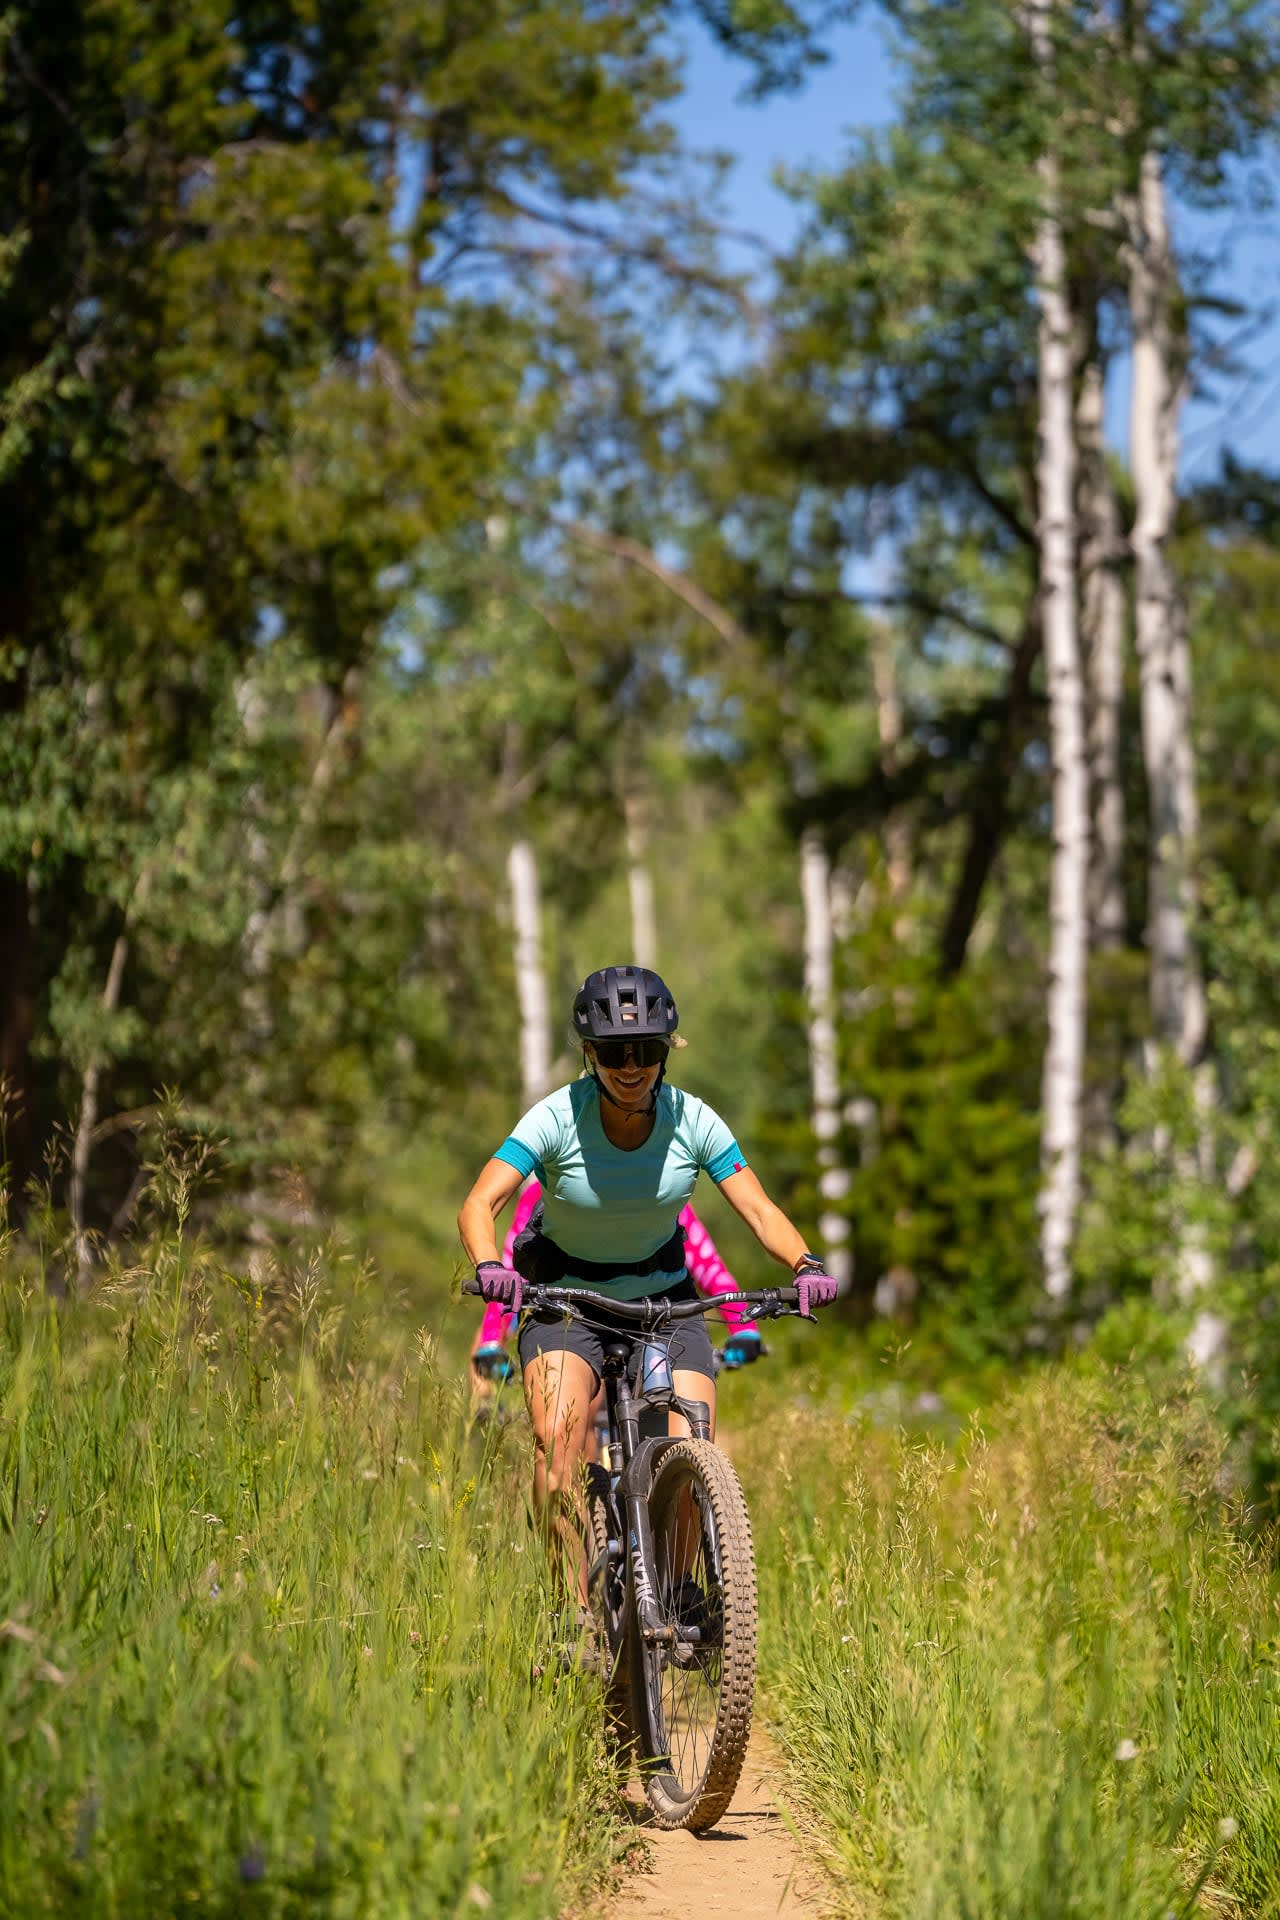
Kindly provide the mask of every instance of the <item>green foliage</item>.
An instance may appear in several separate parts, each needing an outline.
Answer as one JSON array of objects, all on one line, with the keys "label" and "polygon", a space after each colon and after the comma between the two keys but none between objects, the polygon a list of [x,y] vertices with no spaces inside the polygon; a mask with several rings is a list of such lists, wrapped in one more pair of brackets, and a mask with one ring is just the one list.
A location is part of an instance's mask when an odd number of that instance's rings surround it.
[{"label": "green foliage", "polygon": [[270,1293],[171,1234],[88,1305],[54,1302],[5,1270],[0,1345],[0,1522],[7,1538],[0,1580],[0,1695],[7,1733],[0,1754],[0,1903],[7,1914],[414,1914],[488,1909],[550,1920],[608,1871],[611,1842],[595,1689],[542,1666],[549,1597],[506,1451],[468,1428],[458,1391],[439,1374],[428,1334],[398,1348],[362,1311],[360,1279],[331,1259],[288,1273]]},{"label": "green foliage", "polygon": [[[1280,560],[1265,527],[1257,531],[1248,523],[1229,538],[1191,534],[1180,545],[1179,562],[1188,589],[1195,644],[1198,767],[1205,853],[1212,866],[1222,869],[1242,895],[1265,901],[1276,888],[1278,832],[1272,798],[1280,777],[1280,676],[1272,643],[1273,611],[1280,588]],[[1238,513],[1228,491],[1220,512],[1229,525]]]},{"label": "green foliage", "polygon": [[[1226,1442],[1197,1397],[1149,1393],[1125,1372],[1089,1382],[1065,1372],[1023,1387],[952,1450],[854,1426],[838,1441],[830,1425],[793,1412],[780,1450],[778,1431],[757,1428],[738,1448],[738,1465],[753,1488],[769,1693],[800,1806],[826,1836],[834,1912],[925,1917],[1070,1914],[1085,1920],[1194,1910],[1198,1891],[1258,1915],[1275,1914],[1280,1864],[1271,1728],[1278,1701],[1274,1625],[1277,1590],[1270,1542],[1253,1538],[1217,1487]],[[777,1463],[822,1458],[821,1477]]]},{"label": "green foliage", "polygon": [[[1280,1197],[1269,1147],[1280,1090],[1280,924],[1269,902],[1243,895],[1219,872],[1207,883],[1205,933],[1218,1072],[1215,1099],[1206,1107],[1202,1082],[1167,1057],[1154,1075],[1133,1076],[1119,1111],[1123,1142],[1094,1166],[1077,1259],[1086,1301],[1130,1300],[1103,1319],[1096,1337],[1107,1354],[1129,1336],[1138,1355],[1158,1366],[1172,1341],[1185,1339],[1198,1312],[1221,1315],[1228,1334],[1226,1366],[1211,1384],[1227,1426],[1238,1442],[1236,1466],[1256,1503],[1273,1512],[1280,1494],[1280,1331],[1276,1317],[1277,1278],[1280,1273]],[[1188,1295],[1177,1261],[1190,1231],[1212,1274],[1209,1290]]]},{"label": "green foliage", "polygon": [[843,973],[857,1010],[844,1031],[844,1083],[875,1107],[874,1129],[863,1137],[850,1200],[857,1268],[877,1275],[896,1267],[911,1271],[926,1302],[954,1295],[959,1313],[982,1323],[988,1337],[1000,1346],[1016,1337],[1015,1303],[1026,1296],[1035,1261],[1038,1132],[1039,1014],[1034,981],[1019,982],[993,955],[978,958],[956,979],[940,979],[931,955],[922,951],[915,922],[884,897],[844,951]]},{"label": "green foliage", "polygon": [[[125,1108],[145,1106],[163,1080],[213,1112],[242,1148],[245,1114],[268,1121],[257,1150],[323,1170],[387,1082],[393,1046],[436,1069],[449,994],[424,993],[419,944],[424,907],[444,893],[454,928],[470,908],[442,820],[411,849],[403,805],[391,836],[352,810],[376,802],[376,779],[326,767],[327,709],[353,696],[369,709],[343,757],[384,748],[390,683],[382,650],[390,621],[423,592],[445,541],[455,567],[520,439],[540,290],[496,273],[455,285],[456,261],[508,245],[533,189],[541,218],[625,194],[633,170],[660,161],[671,140],[661,109],[674,87],[661,7],[494,6],[452,24],[415,1],[324,10],[201,0],[175,26],[129,3],[74,11],[20,5],[7,13],[0,165],[14,230],[0,266],[6,305],[0,364],[4,474],[0,516],[0,753],[7,803],[0,821],[0,877],[20,959],[0,1006],[20,1180],[76,1105],[90,1064]],[[130,942],[123,1004],[103,1004],[108,966],[121,936]]]},{"label": "green foliage", "polygon": [[1186,1372],[1185,1340],[1189,1329],[1189,1317],[1151,1294],[1130,1294],[1106,1311],[1093,1330],[1085,1359],[1107,1370],[1130,1368],[1158,1380],[1182,1380]]}]

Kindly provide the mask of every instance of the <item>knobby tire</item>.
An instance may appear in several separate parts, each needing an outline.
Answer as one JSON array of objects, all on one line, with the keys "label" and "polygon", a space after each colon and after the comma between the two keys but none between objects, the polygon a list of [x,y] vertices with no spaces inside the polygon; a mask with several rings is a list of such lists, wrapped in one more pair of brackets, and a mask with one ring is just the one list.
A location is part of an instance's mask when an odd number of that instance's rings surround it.
[{"label": "knobby tire", "polygon": [[[659,1826],[705,1832],[726,1812],[738,1784],[748,1745],[754,1697],[757,1603],[753,1546],[745,1500],[733,1466],[709,1440],[684,1440],[663,1453],[649,1501],[655,1544],[657,1603],[664,1621],[685,1617],[690,1582],[702,1591],[703,1647],[695,1659],[677,1657],[669,1647],[641,1642],[637,1629],[633,1667],[634,1711],[647,1799]],[[688,1572],[690,1541],[693,1572]]]}]

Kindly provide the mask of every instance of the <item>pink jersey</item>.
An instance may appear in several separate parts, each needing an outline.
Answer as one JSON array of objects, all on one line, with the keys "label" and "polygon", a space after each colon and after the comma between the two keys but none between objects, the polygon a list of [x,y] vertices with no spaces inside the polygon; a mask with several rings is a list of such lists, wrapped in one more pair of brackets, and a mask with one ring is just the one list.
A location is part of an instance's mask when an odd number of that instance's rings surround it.
[{"label": "pink jersey", "polygon": [[[689,1204],[680,1213],[678,1223],[684,1235],[686,1261],[689,1273],[700,1293],[708,1297],[724,1295],[738,1290],[737,1284],[722,1260],[711,1237]],[[503,1264],[511,1267],[516,1237],[526,1226],[542,1196],[540,1184],[531,1178],[520,1192],[502,1251]],[[496,1301],[487,1306],[481,1329],[481,1343],[498,1344],[507,1336],[511,1317]],[[741,1305],[721,1306],[721,1314],[732,1333],[758,1330]]]}]

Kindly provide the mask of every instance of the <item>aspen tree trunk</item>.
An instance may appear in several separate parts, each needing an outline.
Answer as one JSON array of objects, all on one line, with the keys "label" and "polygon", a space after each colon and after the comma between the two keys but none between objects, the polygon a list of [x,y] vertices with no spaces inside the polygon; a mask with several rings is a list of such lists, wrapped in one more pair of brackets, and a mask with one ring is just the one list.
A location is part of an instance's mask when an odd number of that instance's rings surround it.
[{"label": "aspen tree trunk", "polygon": [[526,1103],[531,1104],[545,1094],[550,1077],[551,1057],[549,997],[543,964],[540,895],[536,856],[531,843],[522,837],[511,845],[508,862],[514,937],[515,973],[520,1020],[520,1052],[522,1087]]},{"label": "aspen tree trunk", "polygon": [[1125,1032],[1114,1011],[1112,956],[1122,953],[1126,936],[1125,857],[1126,813],[1122,773],[1122,736],[1127,615],[1126,594],[1120,570],[1128,551],[1104,442],[1104,367],[1094,339],[1085,342],[1079,370],[1077,410],[1081,646],[1086,683],[1086,730],[1092,828],[1088,885],[1090,955],[1100,963],[1099,978],[1104,988],[1093,1046],[1100,1057],[1085,1104],[1085,1136],[1098,1145],[1116,1140],[1116,1104],[1123,1078]]},{"label": "aspen tree trunk", "polygon": [[[1076,597],[1071,315],[1067,298],[1057,161],[1047,150],[1039,166],[1042,206],[1036,239],[1035,266],[1039,303],[1039,443],[1037,461],[1040,561],[1050,718],[1053,837],[1047,1043],[1043,1077],[1042,1164],[1042,1251],[1046,1288],[1052,1299],[1065,1299],[1071,1286],[1070,1255],[1078,1203],[1085,1024],[1089,818],[1082,673],[1079,654]],[[1031,0],[1026,12],[1033,52],[1043,76],[1051,77],[1050,0]]]},{"label": "aspen tree trunk", "polygon": [[1175,507],[1179,413],[1185,389],[1180,336],[1175,327],[1176,272],[1170,249],[1164,187],[1157,153],[1143,155],[1130,250],[1130,308],[1134,344],[1130,434],[1135,503],[1132,543],[1136,580],[1135,625],[1140,672],[1143,745],[1151,816],[1148,925],[1151,1010],[1156,1040],[1175,1048],[1183,1062],[1196,1066],[1203,1056],[1207,1030],[1205,992],[1192,937],[1194,920],[1193,875],[1198,819],[1191,736],[1189,651],[1184,612],[1168,556]]},{"label": "aspen tree trunk", "polygon": [[[1198,806],[1192,738],[1189,642],[1184,608],[1167,552],[1175,513],[1180,409],[1186,392],[1184,339],[1176,318],[1178,289],[1159,154],[1150,148],[1143,154],[1132,220],[1129,291],[1133,346],[1130,435],[1135,501],[1132,547],[1135,565],[1135,624],[1140,673],[1143,747],[1149,802],[1148,935],[1152,1029],[1156,1044],[1171,1048],[1194,1073],[1197,1104],[1203,1117],[1199,1168],[1187,1162],[1178,1168],[1183,1178],[1212,1178],[1208,1112],[1215,1096],[1205,1057],[1208,1025],[1205,987],[1194,940],[1195,912],[1194,872],[1198,834]],[[1193,1225],[1185,1227],[1177,1254],[1179,1295],[1188,1302],[1203,1294],[1212,1279],[1212,1263],[1201,1232]],[[1227,1327],[1220,1315],[1202,1308],[1189,1339],[1188,1353],[1211,1376],[1222,1373]]]},{"label": "aspen tree trunk", "polygon": [[834,1207],[849,1191],[850,1174],[839,1158],[840,1097],[833,986],[833,935],[830,862],[817,829],[809,828],[801,838],[801,882],[804,913],[805,981],[808,1004],[813,1126],[818,1145],[819,1193],[826,1205],[818,1221],[824,1261],[840,1292],[848,1292],[853,1276],[849,1221]]},{"label": "aspen tree trunk", "polygon": [[1092,823],[1089,899],[1091,946],[1101,952],[1122,948],[1125,930],[1124,851],[1126,824],[1121,762],[1122,712],[1124,686],[1125,593],[1118,569],[1125,549],[1119,510],[1108,467],[1103,436],[1104,374],[1099,358],[1090,355],[1083,368],[1076,412],[1078,442],[1081,555],[1081,646],[1087,678],[1087,731]]},{"label": "aspen tree trunk", "polygon": [[[876,706],[880,767],[890,783],[898,770],[898,755],[902,734],[902,718],[891,628],[881,623],[872,632],[871,655]],[[909,824],[901,810],[892,810],[885,823],[884,838],[890,899],[896,909],[892,925],[896,941],[908,938],[909,922],[906,906],[913,880]],[[876,1280],[872,1305],[884,1319],[907,1315],[919,1295],[917,1275],[901,1261],[895,1261]],[[873,1162],[879,1150],[879,1112],[874,1101],[864,1097],[845,1102],[845,1115],[858,1130],[860,1164]],[[910,1213],[905,1207],[897,1212],[894,1228],[901,1229],[909,1225]]]},{"label": "aspen tree trunk", "polygon": [[636,964],[657,970],[657,934],[651,871],[648,862],[648,839],[644,803],[638,794],[629,791],[624,800],[629,895],[632,924],[632,953]]}]

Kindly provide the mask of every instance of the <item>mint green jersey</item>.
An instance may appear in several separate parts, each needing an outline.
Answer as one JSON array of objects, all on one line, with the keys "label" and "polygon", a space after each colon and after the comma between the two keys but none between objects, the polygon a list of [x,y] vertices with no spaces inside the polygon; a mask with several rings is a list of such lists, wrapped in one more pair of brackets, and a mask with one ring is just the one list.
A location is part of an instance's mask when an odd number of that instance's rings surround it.
[{"label": "mint green jersey", "polygon": [[[571,1258],[607,1263],[647,1260],[672,1237],[701,1170],[718,1183],[746,1167],[746,1159],[724,1121],[703,1100],[664,1083],[659,1090],[653,1130],[645,1143],[631,1150],[616,1147],[605,1135],[600,1115],[600,1092],[593,1078],[584,1077],[551,1093],[524,1115],[495,1155],[526,1177],[536,1173],[544,1192],[543,1231]],[[625,1300],[663,1291],[682,1276],[683,1266],[671,1274],[620,1275],[600,1288]]]}]

